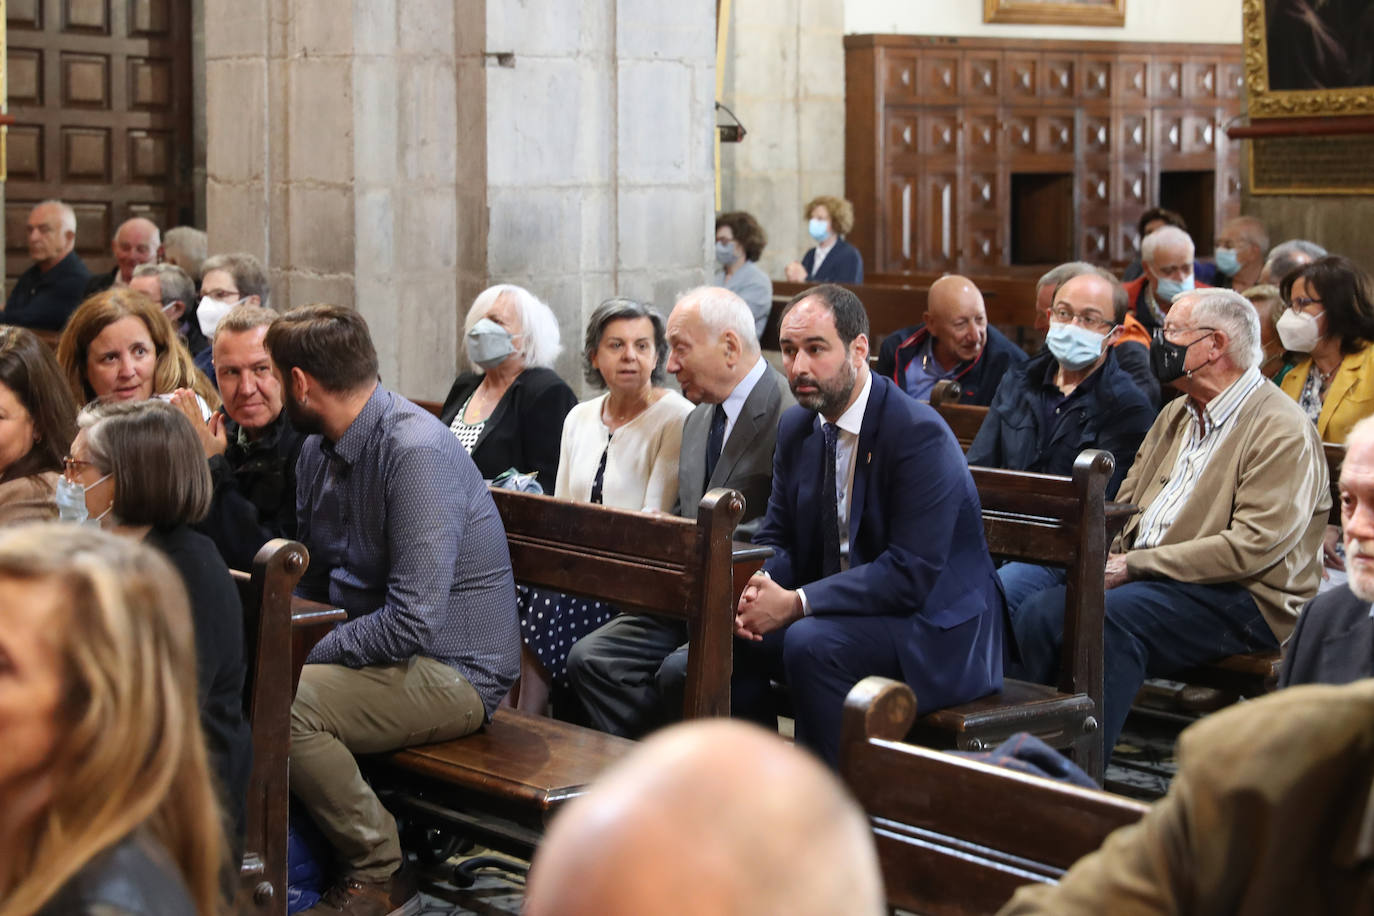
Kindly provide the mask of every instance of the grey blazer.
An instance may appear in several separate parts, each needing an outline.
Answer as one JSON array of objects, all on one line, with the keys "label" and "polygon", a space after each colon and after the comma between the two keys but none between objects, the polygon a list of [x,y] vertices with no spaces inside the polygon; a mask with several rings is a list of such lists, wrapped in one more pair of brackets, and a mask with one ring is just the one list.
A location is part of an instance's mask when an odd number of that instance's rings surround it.
[{"label": "grey blazer", "polygon": [[750,540],[765,513],[771,490],[773,452],[781,413],[795,403],[786,379],[770,365],[750,393],[724,445],[708,486],[704,486],[706,447],[715,404],[704,403],[697,406],[685,419],[679,468],[679,496],[674,513],[690,518],[696,518],[696,508],[709,488],[728,487],[740,491],[745,498],[745,509],[735,537],[742,540]]},{"label": "grey blazer", "polygon": [[1307,605],[1298,618],[1296,628],[1284,648],[1284,659],[1279,681],[1279,688],[1312,683],[1343,684],[1374,675],[1374,620],[1370,616],[1370,603],[1359,599],[1344,585],[1320,595]]}]

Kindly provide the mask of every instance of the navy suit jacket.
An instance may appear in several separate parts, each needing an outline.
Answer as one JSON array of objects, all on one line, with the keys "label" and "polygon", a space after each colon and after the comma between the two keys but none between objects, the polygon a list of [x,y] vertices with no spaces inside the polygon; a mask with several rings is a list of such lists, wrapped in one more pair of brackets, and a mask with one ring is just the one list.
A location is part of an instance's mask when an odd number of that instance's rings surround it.
[{"label": "navy suit jacket", "polygon": [[[821,578],[820,483],[823,479],[824,443],[816,413],[797,405],[780,419],[771,496],[766,517],[754,541],[775,549],[764,569],[786,589],[804,588],[812,615],[883,615],[912,618],[912,626],[898,652],[906,680],[937,680],[948,689],[948,697],[974,698],[1001,688],[1004,594],[986,545],[978,494],[959,445],[946,423],[929,406],[906,396],[895,384],[875,374],[859,437],[849,522],[849,570]],[[979,616],[985,636],[968,658],[928,657],[921,636],[930,626],[945,631]],[[923,697],[924,710],[949,704],[934,697]]]},{"label": "navy suit jacket", "polygon": [[816,247],[809,249],[804,255],[801,262],[807,274],[807,282],[863,284],[863,259],[858,250],[842,238],[837,238],[836,242],[821,264],[820,269],[813,271]]}]

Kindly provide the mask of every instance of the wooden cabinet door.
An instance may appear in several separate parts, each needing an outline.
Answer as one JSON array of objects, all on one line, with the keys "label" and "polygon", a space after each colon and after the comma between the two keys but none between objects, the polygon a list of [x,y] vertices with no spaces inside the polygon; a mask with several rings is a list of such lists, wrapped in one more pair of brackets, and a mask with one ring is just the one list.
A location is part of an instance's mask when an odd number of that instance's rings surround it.
[{"label": "wooden cabinet door", "polygon": [[190,47],[191,39],[190,4],[161,0],[11,0],[7,3],[9,112],[16,120],[9,133],[6,208],[6,272],[11,282],[29,266],[24,228],[29,209],[40,200],[59,197],[73,206],[78,218],[77,250],[94,273],[113,267],[110,245],[115,226],[131,216],[145,216],[164,228],[198,222],[194,209]]}]

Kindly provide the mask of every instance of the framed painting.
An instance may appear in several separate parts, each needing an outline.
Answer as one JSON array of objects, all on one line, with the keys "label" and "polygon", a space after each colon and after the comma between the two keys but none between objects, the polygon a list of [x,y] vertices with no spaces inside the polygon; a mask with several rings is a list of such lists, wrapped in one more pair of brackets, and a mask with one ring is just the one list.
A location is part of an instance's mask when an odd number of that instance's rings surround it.
[{"label": "framed painting", "polygon": [[1260,118],[1365,115],[1374,114],[1374,60],[1367,38],[1374,26],[1374,0],[1243,0],[1245,78],[1249,97],[1249,115]]},{"label": "framed painting", "polygon": [[1125,22],[1125,0],[984,0],[984,23],[1046,24],[1093,26],[1123,26]]}]

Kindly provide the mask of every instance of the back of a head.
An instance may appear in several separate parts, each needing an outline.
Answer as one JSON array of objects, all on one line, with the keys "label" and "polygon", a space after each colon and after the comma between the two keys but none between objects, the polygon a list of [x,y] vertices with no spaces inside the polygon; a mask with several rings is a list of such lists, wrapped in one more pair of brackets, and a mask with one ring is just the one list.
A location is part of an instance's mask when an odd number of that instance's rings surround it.
[{"label": "back of a head", "polygon": [[377,356],[366,321],[360,313],[349,307],[318,303],[294,308],[279,317],[268,330],[265,341],[274,363],[285,378],[298,368],[313,378],[326,390],[335,393],[353,392],[376,383],[379,371]]},{"label": "back of a head", "polygon": [[807,753],[758,728],[729,720],[704,720],[666,728],[639,746],[556,819],[533,863],[526,899],[527,916],[626,916],[648,912],[668,916],[740,916],[777,913],[792,916],[828,916],[839,913],[867,916],[886,912],[881,877],[867,819],[831,772]]},{"label": "back of a head", "polygon": [[722,287],[703,286],[689,290],[678,297],[678,304],[689,303],[696,305],[702,322],[710,336],[717,339],[728,330],[734,332],[740,341],[742,350],[746,355],[757,356],[760,351],[754,318],[747,303],[735,293]]},{"label": "back of a head", "polygon": [[14,326],[0,327],[0,384],[7,386],[29,414],[34,428],[34,444],[27,454],[11,463],[4,473],[3,480],[15,479],[47,471],[61,471],[63,458],[75,434],[77,405],[50,348],[27,329]]},{"label": "back of a head", "polygon": [[143,401],[95,402],[82,409],[77,421],[98,470],[113,476],[115,496],[111,512],[123,524],[167,527],[198,522],[208,513],[214,491],[199,437],[183,412],[158,398]]},{"label": "back of a head", "polygon": [[1265,266],[1268,282],[1278,285],[1297,268],[1327,255],[1326,249],[1316,243],[1302,239],[1290,239],[1275,246],[1270,251]]},{"label": "back of a head", "polygon": [[204,260],[201,266],[201,277],[213,271],[225,271],[234,279],[236,289],[242,297],[258,296],[262,305],[269,306],[270,290],[267,274],[261,262],[251,254],[244,252],[218,254]]},{"label": "back of a head", "polygon": [[208,249],[206,232],[191,226],[179,226],[169,230],[163,238],[164,256],[166,261],[183,269],[192,280],[198,283],[202,275],[202,265],[206,258]]},{"label": "back of a head", "polygon": [[53,771],[50,798],[34,819],[25,840],[5,850],[18,885],[0,888],[0,914],[25,914],[38,911],[82,866],[141,826],[164,847],[185,881],[202,916],[216,912],[224,854],[222,826],[200,726],[195,684],[195,645],[186,592],[178,574],[160,554],[136,540],[84,526],[49,523],[10,529],[0,534],[0,579],[53,584],[62,595],[53,640],[63,674],[61,720],[51,758],[63,764]]}]

